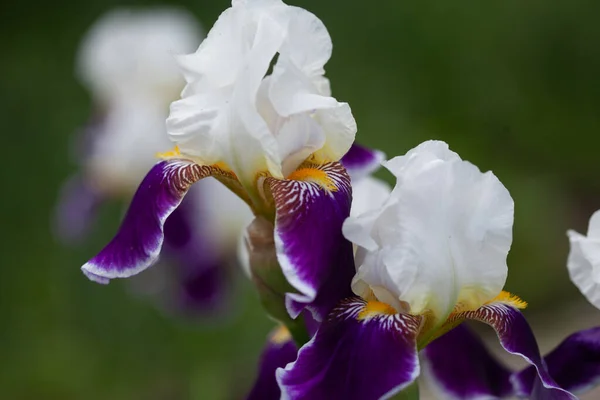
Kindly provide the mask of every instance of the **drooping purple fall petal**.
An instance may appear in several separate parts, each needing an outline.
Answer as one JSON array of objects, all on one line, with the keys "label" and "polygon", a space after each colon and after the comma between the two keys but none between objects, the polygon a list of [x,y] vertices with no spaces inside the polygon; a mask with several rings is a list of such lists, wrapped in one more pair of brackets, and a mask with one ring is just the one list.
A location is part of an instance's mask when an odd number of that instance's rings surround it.
[{"label": "drooping purple fall petal", "polygon": [[178,160],[174,159],[157,163],[146,176],[135,194],[117,234],[100,253],[82,266],[82,270],[90,279],[104,283],[113,278],[123,278],[135,275],[155,263],[158,258],[164,239],[164,224],[168,217],[179,205],[190,186],[200,179],[210,175],[216,175],[227,176],[232,174],[221,170],[214,166],[202,166],[186,160]]},{"label": "drooping purple fall petal", "polygon": [[[551,352],[544,357],[549,373],[561,387],[573,393],[583,393],[600,383],[600,326],[572,334]],[[536,372],[533,367],[529,367],[515,374],[513,378],[519,390],[519,395],[530,396],[533,391],[537,378]]]},{"label": "drooping purple fall petal", "polygon": [[455,314],[453,318],[457,320],[465,318],[479,321],[488,324],[496,331],[501,345],[509,353],[520,356],[536,370],[537,376],[533,385],[529,398],[535,400],[547,400],[578,399],[573,394],[562,388],[551,376],[540,354],[538,346],[531,328],[522,314],[517,308],[503,302],[492,302],[476,310]]},{"label": "drooping purple fall petal", "polygon": [[384,398],[389,398],[413,382],[419,374],[419,365],[417,353],[416,337],[421,321],[420,317],[401,314],[394,314],[371,312],[364,300],[354,297],[343,301],[333,309],[321,326],[313,339],[300,349],[297,360],[286,367],[277,371],[277,379],[285,399],[300,400],[308,399],[313,400],[345,399],[350,400],[374,400]]},{"label": "drooping purple fall petal", "polygon": [[338,301],[350,295],[350,283],[354,272],[353,251],[351,243],[344,238],[341,229],[344,220],[349,216],[352,196],[350,178],[340,163],[329,163],[319,166],[306,164],[284,180],[267,178],[264,185],[272,195],[276,210],[275,229],[274,235],[278,261],[287,280],[300,293],[287,293],[286,298],[286,306],[294,319],[306,307],[321,321]]},{"label": "drooping purple fall petal", "polygon": [[360,179],[369,175],[376,171],[381,166],[381,162],[385,160],[385,154],[378,150],[373,150],[355,143],[354,143],[348,152],[344,155],[340,161],[347,171],[353,181]]},{"label": "drooping purple fall petal", "polygon": [[511,372],[491,355],[481,340],[463,323],[427,345],[421,352],[423,362],[422,366],[426,377],[445,398],[450,399],[472,400],[486,398],[502,398],[512,395],[513,389],[510,380]]}]

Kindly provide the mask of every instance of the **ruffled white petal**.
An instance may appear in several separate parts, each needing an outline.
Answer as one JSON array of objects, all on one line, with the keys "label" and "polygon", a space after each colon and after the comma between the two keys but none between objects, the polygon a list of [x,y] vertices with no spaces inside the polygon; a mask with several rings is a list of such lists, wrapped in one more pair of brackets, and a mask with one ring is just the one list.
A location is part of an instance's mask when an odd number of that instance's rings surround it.
[{"label": "ruffled white petal", "polygon": [[280,158],[283,160],[282,166],[283,176],[287,176],[297,169],[297,167],[313,153],[324,145],[325,139],[322,129],[314,119],[307,115],[300,114],[285,119],[282,124],[277,137]]},{"label": "ruffled white petal", "polygon": [[596,307],[600,309],[600,211],[596,211],[590,219],[587,236],[582,235],[572,230],[568,231],[568,235],[570,242],[570,252],[568,258],[567,264],[570,276],[573,282],[587,299]]},{"label": "ruffled white petal", "polygon": [[357,216],[362,215],[373,210],[379,210],[387,200],[391,192],[390,186],[385,182],[379,179],[369,176],[357,181],[352,181],[352,192],[353,196],[351,210],[351,216]]},{"label": "ruffled white petal", "polygon": [[[313,14],[299,7],[289,7],[290,21],[288,28],[288,35],[279,53],[287,57],[312,80],[321,78],[325,74],[324,66],[330,58],[332,53],[332,43],[331,38],[323,22]],[[328,97],[329,93],[318,92]]]},{"label": "ruffled white petal", "polygon": [[365,296],[367,288],[384,301],[403,309],[408,307],[412,313],[421,313],[430,310],[442,321],[459,302],[464,306],[476,308],[499,293],[504,285],[507,273],[506,258],[512,241],[513,201],[507,190],[491,172],[482,173],[473,165],[462,160],[442,142],[425,142],[402,157],[398,157],[385,164],[397,178],[397,184],[390,197],[380,210],[349,218],[343,229],[347,238],[365,248],[352,286],[357,294]]},{"label": "ruffled white petal", "polygon": [[213,92],[205,94],[198,94],[181,99],[171,104],[170,114],[166,121],[169,139],[178,144],[181,151],[187,154],[197,157],[207,164],[212,164],[222,160],[224,151],[216,139],[220,136],[226,135],[229,128],[227,117],[227,98],[225,94],[217,92]]},{"label": "ruffled white petal", "polygon": [[[230,166],[247,187],[254,182],[257,174],[266,170],[273,176],[283,178],[315,152],[319,161],[337,161],[350,147],[356,132],[356,124],[347,105],[331,97],[328,80],[323,76],[325,64],[331,56],[331,40],[323,23],[311,13],[300,8],[287,6],[280,0],[240,1],[232,1],[232,7],[222,14],[196,53],[177,58],[188,84],[183,92],[184,103],[173,107],[172,115],[167,124],[170,136],[184,152],[208,160],[223,160]],[[222,93],[225,97],[216,97],[218,104],[203,103],[194,110],[187,99],[200,95],[209,99],[213,93]],[[265,76],[277,55],[277,61],[270,76]],[[222,118],[212,118],[217,108]]]},{"label": "ruffled white petal", "polygon": [[355,137],[357,130],[356,122],[352,114],[350,107],[347,103],[339,103],[336,107],[329,109],[321,110],[317,110],[314,115],[315,120],[320,124],[324,132],[325,138],[325,144],[319,151],[315,152],[315,159],[321,162],[341,159],[348,151],[354,142]]}]

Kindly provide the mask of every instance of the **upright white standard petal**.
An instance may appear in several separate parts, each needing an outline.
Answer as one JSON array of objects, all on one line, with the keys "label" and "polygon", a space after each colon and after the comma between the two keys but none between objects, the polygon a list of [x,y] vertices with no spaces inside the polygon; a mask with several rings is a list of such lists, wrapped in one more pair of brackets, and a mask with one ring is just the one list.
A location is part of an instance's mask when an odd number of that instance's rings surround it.
[{"label": "upright white standard petal", "polygon": [[156,8],[147,10],[118,9],[108,13],[98,20],[83,39],[77,57],[77,71],[81,80],[88,88],[98,102],[110,104],[114,99],[134,93],[140,95],[144,94],[154,96],[158,93],[168,92],[166,104],[176,96],[183,86],[183,82],[174,59],[175,55],[187,53],[197,47],[202,37],[201,29],[193,17],[182,10],[171,8]]},{"label": "upright white standard petal", "polygon": [[[316,16],[300,8],[287,6],[280,0],[234,0],[231,7],[223,12],[196,53],[180,57],[179,61],[187,83],[180,100],[173,103],[167,125],[170,137],[183,152],[207,164],[223,161],[233,170],[247,188],[252,186],[259,174],[266,173],[279,178],[287,176],[308,158],[324,161],[336,161],[348,150],[354,139],[357,127],[348,105],[330,97],[328,80],[324,77],[324,66],[331,54],[331,39],[323,24]],[[272,76],[267,73],[276,58]]]},{"label": "upright white standard petal", "polygon": [[586,298],[596,307],[600,309],[600,210],[594,213],[589,222],[587,237],[572,230],[567,231],[570,243],[570,252],[568,258],[567,264],[571,280],[579,289]]},{"label": "upright white standard petal", "polygon": [[443,142],[428,141],[409,151],[405,156],[397,157],[384,164],[397,178],[396,187],[380,209],[349,218],[344,225],[344,235],[360,247],[357,256],[357,273],[353,282],[353,291],[366,299],[374,297],[399,309],[416,314],[430,312],[438,322],[443,321],[456,306],[466,309],[474,309],[498,295],[504,286],[507,274],[506,258],[511,245],[514,204],[509,192],[491,172],[481,173],[477,167],[463,160]]}]

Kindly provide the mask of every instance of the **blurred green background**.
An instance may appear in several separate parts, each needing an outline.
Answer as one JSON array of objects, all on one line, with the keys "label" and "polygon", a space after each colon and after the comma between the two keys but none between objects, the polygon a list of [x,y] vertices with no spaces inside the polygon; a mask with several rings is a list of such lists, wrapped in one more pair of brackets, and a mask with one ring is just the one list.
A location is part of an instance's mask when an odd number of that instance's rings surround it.
[{"label": "blurred green background", "polygon": [[[556,345],[555,334],[599,324],[600,312],[587,306],[569,280],[565,266],[568,249],[566,229],[586,230],[589,216],[600,207],[600,30],[600,2],[591,0],[465,1],[419,1],[299,0],[292,3],[311,10],[325,22],[334,40],[334,53],[327,70],[336,98],[350,103],[359,126],[358,141],[384,150],[390,156],[401,154],[422,141],[433,138],[447,140],[452,149],[484,170],[492,169],[512,193],[516,206],[514,242],[510,255],[508,289],[529,301],[528,315],[540,340]],[[4,141],[2,177],[3,195],[0,264],[0,399],[233,399],[242,397],[254,378],[254,366],[271,323],[263,314],[249,284],[239,275],[232,313],[216,320],[179,318],[162,312],[146,300],[132,295],[126,283],[119,280],[106,287],[90,283],[78,268],[114,234],[120,214],[119,206],[104,211],[102,225],[90,242],[75,250],[59,246],[51,235],[50,220],[60,184],[75,168],[68,155],[71,134],[89,118],[91,107],[89,95],[73,77],[74,56],[81,37],[99,15],[117,5],[147,6],[156,2],[80,1],[7,1],[0,6],[0,112]],[[207,30],[228,4],[226,0],[169,2],[183,6],[195,14]]]}]

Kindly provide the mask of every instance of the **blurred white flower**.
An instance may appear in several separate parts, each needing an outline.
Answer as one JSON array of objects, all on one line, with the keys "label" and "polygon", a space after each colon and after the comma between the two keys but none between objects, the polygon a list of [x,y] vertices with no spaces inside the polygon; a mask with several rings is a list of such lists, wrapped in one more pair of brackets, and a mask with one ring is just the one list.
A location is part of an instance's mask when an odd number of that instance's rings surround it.
[{"label": "blurred white flower", "polygon": [[[331,39],[324,25],[316,16],[301,8],[288,6],[279,0],[233,0],[232,7],[223,12],[196,53],[179,58],[187,83],[182,99],[172,104],[167,126],[171,138],[178,146],[182,154],[206,165],[223,162],[235,173],[247,190],[254,191],[256,178],[265,173],[278,178],[286,177],[307,159],[320,163],[339,160],[351,146],[356,132],[356,125],[348,104],[339,102],[330,96],[329,86],[323,67],[330,57],[332,48]],[[273,62],[272,74],[268,73]]]},{"label": "blurred white flower", "polygon": [[104,193],[130,193],[135,189],[147,171],[156,161],[156,153],[164,150],[171,145],[166,134],[165,120],[168,114],[168,106],[178,95],[185,84],[175,60],[176,56],[193,50],[202,40],[201,29],[194,17],[180,9],[157,8],[147,10],[119,9],[107,13],[94,24],[81,43],[77,58],[77,72],[83,84],[89,89],[99,116],[99,122],[91,127],[92,142],[84,159],[87,174],[97,189]]},{"label": "blurred white flower", "polygon": [[567,231],[570,242],[570,251],[567,264],[570,276],[573,282],[587,299],[595,306],[600,308],[600,210],[594,213],[590,219],[587,234],[586,236],[572,230]]},{"label": "blurred white flower", "polygon": [[176,97],[184,85],[174,57],[188,52],[197,47],[203,37],[202,31],[195,18],[183,10],[171,8],[156,8],[146,10],[124,9],[116,9],[102,16],[92,27],[81,42],[77,58],[77,71],[81,80],[89,89],[96,101],[109,104],[131,96],[137,97],[148,96],[166,98],[166,105]]},{"label": "blurred white flower", "polygon": [[359,247],[356,258],[357,273],[353,281],[353,291],[365,299],[373,298],[391,305],[399,311],[421,314],[429,311],[438,322],[443,322],[457,305],[464,309],[475,309],[498,295],[504,286],[507,274],[506,258],[511,245],[514,204],[509,192],[491,172],[481,173],[477,167],[463,160],[443,142],[428,141],[409,151],[406,155],[394,158],[384,164],[397,178],[396,186],[381,208],[348,218],[344,225],[344,235]]}]

